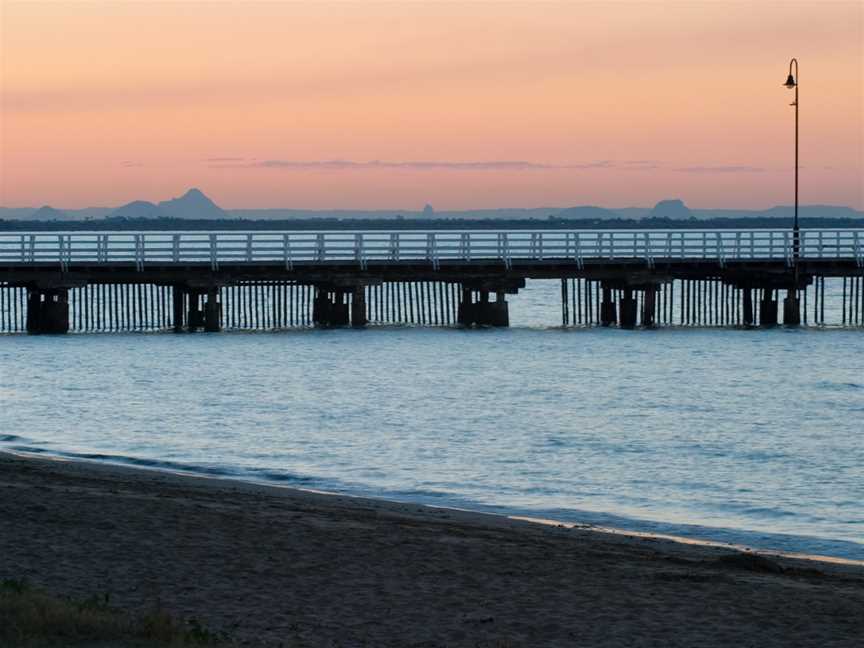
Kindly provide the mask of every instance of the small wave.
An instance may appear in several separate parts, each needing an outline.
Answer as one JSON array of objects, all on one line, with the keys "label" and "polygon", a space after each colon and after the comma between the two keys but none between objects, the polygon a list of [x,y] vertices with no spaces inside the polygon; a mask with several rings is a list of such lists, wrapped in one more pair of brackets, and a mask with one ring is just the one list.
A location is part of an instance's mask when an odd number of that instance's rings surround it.
[{"label": "small wave", "polygon": [[750,507],[740,511],[744,514],[754,516],[758,518],[772,518],[795,517],[800,515],[792,511],[784,510],[779,508],[763,507]]},{"label": "small wave", "polygon": [[306,476],[300,476],[291,474],[266,470],[251,469],[246,472],[248,476],[258,479],[283,483],[306,484],[316,482],[314,478]]},{"label": "small wave", "polygon": [[33,454],[37,454],[47,452],[42,448],[33,446],[21,445],[15,445],[10,448],[15,451]]},{"label": "small wave", "polygon": [[[157,469],[161,470],[218,476],[227,476],[238,477],[242,476],[242,472],[223,467],[200,465],[169,461],[100,453],[72,452],[57,451],[29,445],[12,445],[11,450],[31,454],[47,454],[51,456],[67,459],[75,459]],[[11,435],[5,435],[0,437],[2,441],[4,437],[21,438]]]},{"label": "small wave", "polygon": [[16,442],[27,441],[27,439],[16,435],[8,434],[0,434],[0,443],[5,443]]},{"label": "small wave", "polygon": [[[268,482],[289,483],[298,485],[313,484],[318,482],[317,478],[275,471],[271,469],[239,468],[224,466],[213,466],[137,457],[100,453],[51,451],[49,455],[57,457],[115,464],[175,472]],[[15,445],[10,448],[16,451],[32,454],[47,454],[48,450],[34,446],[22,445]],[[0,441],[7,437],[11,440],[22,439],[13,435],[1,435]]]},{"label": "small wave", "polygon": [[398,490],[386,493],[387,496],[394,496],[400,498],[405,498],[409,499],[414,498],[419,498],[421,502],[425,499],[440,500],[448,497],[448,493],[433,491],[429,491],[417,489],[413,489],[409,490]]},{"label": "small wave", "polygon": [[95,461],[102,461],[142,467],[209,475],[226,476],[235,476],[238,472],[222,467],[207,466],[162,460],[96,453],[58,453],[62,456]]},{"label": "small wave", "polygon": [[864,389],[864,384],[852,382],[839,382],[824,380],[816,383],[816,387],[820,389],[845,390],[855,390]]}]

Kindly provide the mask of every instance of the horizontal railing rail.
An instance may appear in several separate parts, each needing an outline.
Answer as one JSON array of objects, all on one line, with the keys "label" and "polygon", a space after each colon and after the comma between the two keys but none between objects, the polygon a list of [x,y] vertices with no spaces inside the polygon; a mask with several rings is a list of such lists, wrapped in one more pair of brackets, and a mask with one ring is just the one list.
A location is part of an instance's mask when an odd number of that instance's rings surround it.
[{"label": "horizontal railing rail", "polygon": [[[58,264],[62,272],[77,264],[110,263],[131,263],[141,271],[149,264],[208,264],[216,270],[222,264],[278,262],[290,270],[297,263],[355,262],[363,269],[371,262],[422,262],[438,269],[443,262],[500,262],[509,268],[521,261],[569,261],[581,268],[586,261],[641,261],[650,267],[668,261],[713,261],[723,266],[736,261],[782,261],[791,266],[795,256],[793,235],[789,230],[555,230],[517,231],[397,231],[260,232],[100,233],[0,233],[0,264]],[[799,232],[798,258],[804,260],[851,260],[864,268],[864,232],[853,229],[810,229]]]}]

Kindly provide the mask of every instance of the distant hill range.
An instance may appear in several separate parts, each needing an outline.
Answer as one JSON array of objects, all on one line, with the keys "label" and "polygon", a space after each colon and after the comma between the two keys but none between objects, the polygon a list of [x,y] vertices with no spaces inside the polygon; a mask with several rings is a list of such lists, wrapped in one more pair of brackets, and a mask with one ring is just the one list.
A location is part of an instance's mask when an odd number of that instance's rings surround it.
[{"label": "distant hill range", "polygon": [[116,219],[182,219],[205,220],[218,220],[232,218],[197,188],[191,188],[183,196],[155,204],[147,201],[134,201],[120,207],[107,215],[107,218]]},{"label": "distant hill range", "polygon": [[[286,227],[296,223],[304,228],[313,227],[316,221],[329,224],[342,223],[349,226],[392,223],[393,227],[424,224],[428,227],[451,224],[504,222],[502,226],[524,224],[564,226],[571,221],[581,226],[630,223],[637,220],[642,227],[663,226],[662,223],[677,222],[690,226],[702,222],[721,225],[723,220],[740,227],[752,223],[792,219],[792,206],[779,206],[763,210],[690,209],[679,199],[662,200],[652,208],[633,207],[612,209],[593,206],[485,209],[436,211],[428,204],[421,210],[370,210],[222,209],[198,189],[192,188],[180,197],[156,203],[137,200],[116,208],[95,207],[73,210],[61,210],[47,205],[37,208],[0,208],[0,224],[5,223],[2,229],[20,229],[24,223],[45,223],[48,230],[58,228],[47,224],[75,223],[77,230],[82,220],[103,230],[113,225],[126,230],[132,223],[140,223],[148,229],[154,229],[158,223],[165,224],[167,229],[176,229],[176,221],[230,222],[232,229],[244,222],[254,221],[265,228],[268,221]],[[841,206],[808,205],[798,208],[801,220],[812,221],[818,219],[864,225],[864,212]]]}]

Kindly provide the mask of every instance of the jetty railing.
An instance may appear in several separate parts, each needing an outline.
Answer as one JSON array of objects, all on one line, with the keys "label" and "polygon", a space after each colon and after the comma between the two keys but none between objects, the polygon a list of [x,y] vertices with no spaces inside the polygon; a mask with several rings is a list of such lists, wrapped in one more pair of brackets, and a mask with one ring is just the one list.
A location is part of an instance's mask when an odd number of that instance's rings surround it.
[{"label": "jetty railing", "polygon": [[[279,263],[290,269],[297,263],[354,262],[364,269],[368,263],[430,263],[435,269],[448,262],[499,261],[509,268],[520,261],[569,260],[581,267],[586,261],[608,261],[637,260],[652,266],[659,260],[714,260],[722,266],[731,261],[782,261],[791,266],[794,256],[792,233],[785,230],[594,230],[389,232],[385,231],[270,232],[86,233],[77,232],[0,234],[0,263],[58,264],[63,272],[76,263],[133,263],[140,271],[148,264],[195,263],[218,269],[220,264]],[[799,259],[853,260],[860,267],[864,267],[864,229],[807,229],[800,232]]]}]

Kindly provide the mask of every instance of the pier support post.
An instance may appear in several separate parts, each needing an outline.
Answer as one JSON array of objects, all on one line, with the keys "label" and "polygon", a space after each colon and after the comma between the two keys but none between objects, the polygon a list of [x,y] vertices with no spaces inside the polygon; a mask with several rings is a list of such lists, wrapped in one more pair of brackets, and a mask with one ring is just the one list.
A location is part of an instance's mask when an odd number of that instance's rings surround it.
[{"label": "pier support post", "polygon": [[619,305],[620,319],[620,324],[621,328],[631,329],[636,327],[637,319],[637,305],[631,288],[625,288]]},{"label": "pier support post", "polygon": [[62,288],[48,291],[43,306],[44,328],[46,333],[67,333],[69,329],[69,314],[68,289]]},{"label": "pier support post", "polygon": [[172,290],[173,329],[174,333],[178,333],[183,331],[184,311],[184,302],[185,290],[180,286],[174,286]]},{"label": "pier support post", "polygon": [[63,334],[69,331],[69,314],[68,289],[62,288],[43,290],[36,288],[28,288],[27,300],[26,329],[28,333],[35,334],[49,333],[56,334]]},{"label": "pier support post", "polygon": [[742,319],[744,326],[753,326],[754,322],[754,309],[752,288],[748,287],[743,289],[743,310]]},{"label": "pier support post", "polygon": [[763,297],[760,303],[760,326],[767,327],[776,326],[778,322],[778,306],[777,302],[773,297],[773,289],[765,289]]},{"label": "pier support post", "polygon": [[346,292],[341,289],[329,289],[325,287],[317,287],[313,303],[313,324],[318,327],[348,326],[349,322],[349,306],[345,301]]},{"label": "pier support post", "polygon": [[28,288],[27,293],[26,328],[27,333],[36,334],[41,332],[42,295],[42,292],[36,289],[32,289]]},{"label": "pier support post", "polygon": [[200,305],[202,295],[200,291],[194,290],[189,290],[189,308],[187,318],[187,328],[189,332],[195,332],[196,330],[205,326],[205,314]]},{"label": "pier support post", "polygon": [[611,326],[617,322],[617,310],[616,305],[612,297],[612,293],[611,288],[603,287],[602,290],[601,315],[601,325],[605,327]]},{"label": "pier support post", "polygon": [[350,307],[346,300],[347,295],[346,291],[338,290],[334,292],[334,301],[331,307],[331,326],[348,326],[350,322]]},{"label": "pier support post", "polygon": [[218,300],[218,288],[213,288],[207,291],[207,299],[205,304],[203,316],[204,320],[203,324],[205,332],[217,332],[221,330],[221,305]]},{"label": "pier support post", "polygon": [[784,300],[784,318],[783,323],[787,326],[798,326],[801,322],[801,313],[799,300],[797,296],[797,292],[794,288],[787,291],[787,295]]},{"label": "pier support post", "polygon": [[332,305],[327,290],[316,286],[315,291],[315,296],[313,300],[313,312],[312,314],[313,324],[318,327],[327,327],[331,325],[331,317]]},{"label": "pier support post", "polygon": [[472,290],[463,286],[461,290],[461,298],[458,307],[457,320],[460,325],[468,327],[472,326],[476,320],[475,312],[477,307],[472,300]]},{"label": "pier support post", "polygon": [[479,301],[475,306],[475,313],[474,311],[475,319],[474,324],[478,326],[485,325],[490,313],[489,302],[489,291],[481,289],[479,297],[480,297]]},{"label": "pier support post", "polygon": [[490,291],[481,289],[479,293],[479,299],[476,303],[472,302],[472,290],[463,286],[458,307],[458,324],[467,327],[476,326],[509,327],[509,305],[506,299],[504,290],[496,290],[496,301],[490,301]]},{"label": "pier support post", "polygon": [[357,286],[352,289],[351,306],[351,325],[356,328],[365,327],[368,322],[365,290],[365,286]]},{"label": "pier support post", "polygon": [[653,327],[655,323],[656,297],[656,288],[653,286],[649,286],[644,289],[643,309],[642,316],[642,325],[646,327]]},{"label": "pier support post", "polygon": [[503,291],[496,292],[496,300],[493,302],[489,301],[489,291],[481,291],[481,300],[479,304],[479,312],[477,313],[476,322],[478,326],[509,327],[509,307]]}]

